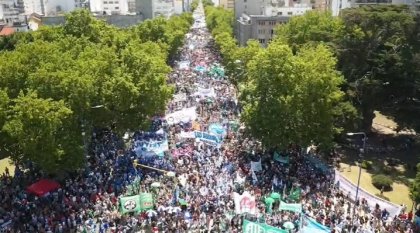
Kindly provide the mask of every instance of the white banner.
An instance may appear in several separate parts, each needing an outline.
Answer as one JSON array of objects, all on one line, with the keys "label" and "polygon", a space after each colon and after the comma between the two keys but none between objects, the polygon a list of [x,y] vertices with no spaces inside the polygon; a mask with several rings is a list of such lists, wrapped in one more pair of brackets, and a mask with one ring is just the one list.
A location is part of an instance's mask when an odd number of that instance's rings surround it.
[{"label": "white banner", "polygon": [[[391,218],[399,214],[402,208],[400,206],[379,198],[369,193],[361,188],[359,188],[358,195],[358,199],[361,200],[362,198],[366,199],[370,207],[374,209],[376,204],[378,204],[383,210],[385,207],[390,214]],[[356,194],[357,186],[341,175],[339,171],[335,170],[335,183],[336,185],[338,181],[339,183],[339,187],[345,194],[350,193],[350,199],[354,201],[355,199]]]},{"label": "white banner", "polygon": [[262,169],[261,159],[257,162],[255,162],[251,161],[251,169],[256,172],[261,171]]},{"label": "white banner", "polygon": [[197,92],[194,93],[194,96],[207,97],[216,97],[216,94],[214,88],[210,88],[206,89],[202,88],[199,87]]},{"label": "white banner", "polygon": [[180,102],[185,101],[187,100],[187,96],[186,93],[180,93],[173,96],[173,102]]},{"label": "white banner", "polygon": [[195,133],[194,131],[188,132],[181,131],[181,134],[180,132],[179,137],[184,138],[195,138]]},{"label": "white banner", "polygon": [[252,214],[256,214],[257,210],[257,207],[255,199],[251,194],[246,191],[241,195],[235,192],[234,191],[233,196],[235,204],[235,210],[236,214],[248,213]]},{"label": "white banner", "polygon": [[165,116],[165,119],[169,125],[177,124],[181,122],[186,123],[187,123],[191,121],[196,120],[197,116],[196,109],[196,107],[192,107],[190,108],[185,108],[179,111],[174,112],[169,114]]}]

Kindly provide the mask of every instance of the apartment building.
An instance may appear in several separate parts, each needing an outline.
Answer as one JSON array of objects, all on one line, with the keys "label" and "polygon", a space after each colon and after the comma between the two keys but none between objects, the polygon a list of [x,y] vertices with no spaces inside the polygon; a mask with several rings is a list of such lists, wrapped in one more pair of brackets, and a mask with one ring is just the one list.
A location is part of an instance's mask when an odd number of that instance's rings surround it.
[{"label": "apartment building", "polygon": [[26,15],[30,15],[33,13],[46,16],[53,16],[63,14],[72,11],[78,6],[75,0],[24,0],[24,5],[25,13]]},{"label": "apartment building", "polygon": [[89,6],[92,13],[100,14],[115,15],[124,15],[128,13],[129,11],[129,4],[128,0],[90,0]]},{"label": "apartment building", "polygon": [[168,18],[175,14],[175,0],[137,0],[136,2],[137,12],[138,12],[143,15],[144,19],[150,19],[161,16],[167,18]]},{"label": "apartment building", "polygon": [[0,22],[10,25],[14,23],[23,21],[24,19],[25,18],[20,15],[23,11],[23,8],[21,2],[16,0],[0,0]]}]

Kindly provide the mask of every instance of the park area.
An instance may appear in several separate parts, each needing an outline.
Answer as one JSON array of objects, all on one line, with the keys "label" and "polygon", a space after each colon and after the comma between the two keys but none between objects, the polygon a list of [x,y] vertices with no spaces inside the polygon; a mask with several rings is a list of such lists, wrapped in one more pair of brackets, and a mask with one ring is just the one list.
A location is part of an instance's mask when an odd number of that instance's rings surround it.
[{"label": "park area", "polygon": [[[415,153],[418,147],[415,142],[409,149],[404,148],[407,137],[415,138],[413,132],[404,131],[396,132],[397,124],[389,118],[376,111],[376,116],[373,122],[373,130],[374,134],[368,137],[367,146],[367,150],[362,161],[362,169],[360,183],[360,187],[371,194],[398,205],[406,205],[408,210],[412,210],[413,202],[410,197],[410,183],[415,178],[416,172],[415,166],[419,161]],[[340,162],[340,173],[354,184],[357,184],[359,169],[357,159],[357,152],[348,148],[344,148],[341,152],[343,156]],[[373,185],[372,178],[376,175],[384,175],[390,178],[392,182],[390,190],[384,189],[381,195],[381,187]]]}]

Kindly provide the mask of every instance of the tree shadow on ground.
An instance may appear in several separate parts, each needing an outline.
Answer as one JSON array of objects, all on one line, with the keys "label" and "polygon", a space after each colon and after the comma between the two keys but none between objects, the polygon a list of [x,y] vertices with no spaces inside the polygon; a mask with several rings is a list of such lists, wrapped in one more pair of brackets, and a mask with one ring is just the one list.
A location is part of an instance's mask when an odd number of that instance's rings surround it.
[{"label": "tree shadow on ground", "polygon": [[420,162],[419,158],[416,154],[420,148],[418,144],[414,142],[409,149],[406,149],[405,144],[407,136],[403,135],[397,135],[399,136],[378,134],[374,132],[368,135],[368,139],[366,147],[368,148],[361,158],[359,150],[361,147],[361,143],[355,143],[354,140],[348,140],[340,145],[337,152],[340,154],[340,162],[352,165],[356,165],[362,161],[370,162],[373,165],[369,168],[361,166],[371,175],[382,174],[390,176],[395,183],[402,183],[408,186],[410,185],[410,180],[415,178],[416,172],[416,164]]}]

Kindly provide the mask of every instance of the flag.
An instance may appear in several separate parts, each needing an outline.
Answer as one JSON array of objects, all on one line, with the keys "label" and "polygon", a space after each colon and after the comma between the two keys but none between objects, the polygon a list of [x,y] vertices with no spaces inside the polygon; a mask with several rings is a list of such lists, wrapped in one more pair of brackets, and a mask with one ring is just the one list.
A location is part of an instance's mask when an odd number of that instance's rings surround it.
[{"label": "flag", "polygon": [[139,196],[139,202],[141,210],[145,210],[152,209],[154,204],[153,203],[153,195],[150,193],[141,193]]},{"label": "flag", "polygon": [[124,214],[130,212],[138,212],[141,210],[140,199],[140,195],[136,195],[132,196],[120,197],[120,210],[122,214]]},{"label": "flag", "polygon": [[301,196],[301,190],[300,188],[296,188],[295,190],[293,187],[289,196],[290,199],[292,199],[296,201],[300,200]]}]

